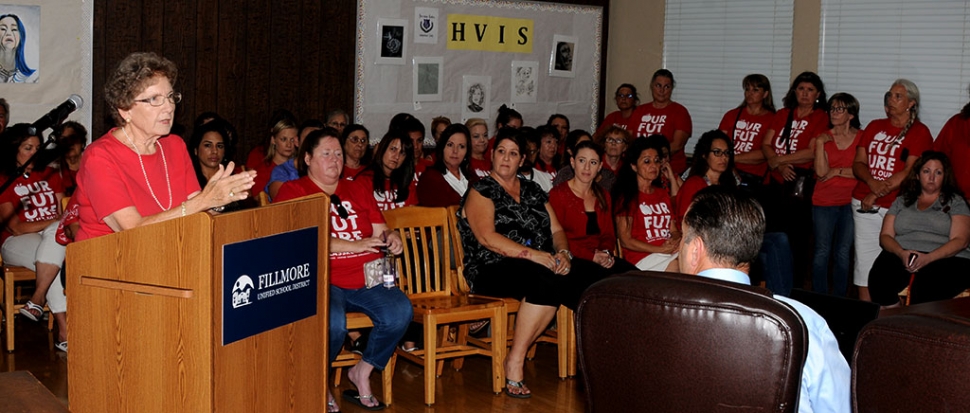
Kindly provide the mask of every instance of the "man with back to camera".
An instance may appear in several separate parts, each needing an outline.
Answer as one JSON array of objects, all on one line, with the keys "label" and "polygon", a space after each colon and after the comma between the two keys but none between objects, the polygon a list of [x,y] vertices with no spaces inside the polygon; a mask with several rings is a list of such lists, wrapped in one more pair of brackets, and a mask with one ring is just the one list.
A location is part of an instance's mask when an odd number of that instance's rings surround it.
[{"label": "man with back to camera", "polygon": [[[746,195],[714,186],[710,186],[697,193],[683,220],[683,234],[680,247],[680,272],[687,274],[696,274],[703,277],[746,284],[750,284],[749,272],[751,263],[757,259],[765,227],[764,213],[758,203]],[[803,320],[808,330],[808,354],[802,370],[798,412],[851,412],[850,386],[851,371],[840,351],[836,339],[824,319],[807,306],[786,297],[775,295],[776,299],[793,307]]]}]

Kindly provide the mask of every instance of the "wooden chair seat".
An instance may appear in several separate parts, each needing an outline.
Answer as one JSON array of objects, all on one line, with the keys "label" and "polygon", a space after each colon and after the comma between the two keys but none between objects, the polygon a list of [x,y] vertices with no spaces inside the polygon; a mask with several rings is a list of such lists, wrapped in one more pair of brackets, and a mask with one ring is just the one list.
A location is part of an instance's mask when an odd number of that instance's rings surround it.
[{"label": "wooden chair seat", "polygon": [[[331,365],[334,370],[334,374],[333,387],[339,386],[341,380],[343,368],[355,365],[361,360],[361,356],[343,349]],[[395,352],[390,358],[388,364],[382,372],[382,376],[383,402],[389,406],[393,401],[392,392],[392,380],[396,363],[397,355]],[[373,323],[365,313],[351,312],[346,314],[347,331],[373,327]]]},{"label": "wooden chair seat", "polygon": [[[2,277],[3,279],[0,285],[0,310],[3,314],[5,325],[4,329],[5,333],[5,350],[12,353],[15,349],[15,337],[14,318],[25,305],[22,303],[18,303],[18,298],[15,292],[15,284],[21,282],[31,282],[36,280],[36,273],[24,267],[3,265]],[[51,317],[49,323],[49,329],[51,328],[53,317]],[[2,265],[2,259],[0,259],[0,265]],[[24,297],[21,301],[27,301]],[[45,312],[49,309],[45,306]]]}]

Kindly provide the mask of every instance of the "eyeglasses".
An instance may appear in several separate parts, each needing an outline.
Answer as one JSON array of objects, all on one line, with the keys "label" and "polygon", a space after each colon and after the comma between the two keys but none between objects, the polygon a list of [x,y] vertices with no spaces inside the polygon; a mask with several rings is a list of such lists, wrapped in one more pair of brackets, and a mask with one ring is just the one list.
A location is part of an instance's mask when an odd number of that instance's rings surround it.
[{"label": "eyeglasses", "polygon": [[369,141],[365,138],[350,137],[349,136],[348,141],[353,144],[365,144]]},{"label": "eyeglasses", "polygon": [[617,145],[626,143],[626,141],[622,139],[608,138],[604,141],[608,144],[613,144]]},{"label": "eyeglasses", "polygon": [[843,113],[847,111],[849,109],[848,108],[844,106],[840,106],[838,107],[831,107],[830,110],[833,113]]},{"label": "eyeglasses", "polygon": [[623,94],[617,93],[614,98],[621,99],[619,98],[633,99],[635,98],[635,94]]},{"label": "eyeglasses", "polygon": [[347,124],[342,122],[331,122],[327,124],[327,125],[334,128],[343,128],[347,126]]},{"label": "eyeglasses", "polygon": [[336,210],[338,215],[343,219],[347,219],[349,216],[349,214],[345,207],[342,205],[342,201],[340,199],[337,195],[334,194],[330,196],[331,204],[336,206]]},{"label": "eyeglasses", "polygon": [[165,96],[160,94],[144,99],[135,99],[134,102],[148,103],[149,104],[156,107],[161,106],[165,103],[166,100],[174,104],[178,104],[182,99],[182,94],[180,93],[173,92]]},{"label": "eyeglasses", "polygon": [[729,155],[729,150],[725,149],[726,150],[716,149],[712,149],[710,153],[716,157],[728,157]]}]

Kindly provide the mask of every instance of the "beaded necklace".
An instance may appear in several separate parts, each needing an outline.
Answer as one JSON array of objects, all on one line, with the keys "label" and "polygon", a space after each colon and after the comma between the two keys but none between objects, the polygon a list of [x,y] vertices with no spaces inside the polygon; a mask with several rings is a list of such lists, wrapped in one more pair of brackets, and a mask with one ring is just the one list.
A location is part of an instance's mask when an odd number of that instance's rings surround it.
[{"label": "beaded necklace", "polygon": [[164,211],[171,209],[173,200],[169,174],[167,166],[167,163],[164,152],[161,145],[156,144],[161,154],[162,159],[165,172],[166,183],[169,197],[168,207],[163,207],[161,203],[154,192],[150,182],[140,153],[124,127],[121,128],[128,142],[136,153],[147,185],[150,193],[157,205]]}]

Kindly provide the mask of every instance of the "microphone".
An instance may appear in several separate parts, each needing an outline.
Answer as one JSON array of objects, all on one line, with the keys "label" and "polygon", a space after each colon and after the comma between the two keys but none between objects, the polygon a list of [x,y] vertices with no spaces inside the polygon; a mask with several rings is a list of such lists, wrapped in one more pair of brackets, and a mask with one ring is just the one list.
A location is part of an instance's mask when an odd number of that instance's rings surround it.
[{"label": "microphone", "polygon": [[32,124],[30,134],[36,135],[45,130],[59,124],[71,113],[83,106],[83,100],[78,94],[72,94],[67,100],[43,116]]}]

